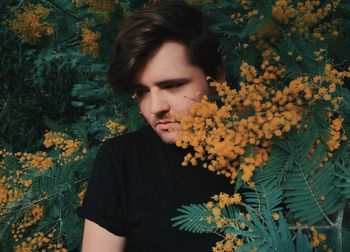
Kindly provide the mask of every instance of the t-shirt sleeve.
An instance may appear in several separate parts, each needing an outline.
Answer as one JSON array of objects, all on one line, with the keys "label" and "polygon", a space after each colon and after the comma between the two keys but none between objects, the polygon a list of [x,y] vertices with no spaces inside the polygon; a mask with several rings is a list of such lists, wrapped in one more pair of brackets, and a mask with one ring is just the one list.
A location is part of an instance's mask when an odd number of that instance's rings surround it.
[{"label": "t-shirt sleeve", "polygon": [[98,151],[94,161],[93,166],[86,193],[83,201],[82,206],[78,207],[76,211],[81,218],[85,218],[97,224],[112,233],[119,236],[127,236],[125,210],[125,206],[123,206],[122,184],[122,180],[120,173],[118,161],[111,145],[111,141],[107,140],[101,146]]}]

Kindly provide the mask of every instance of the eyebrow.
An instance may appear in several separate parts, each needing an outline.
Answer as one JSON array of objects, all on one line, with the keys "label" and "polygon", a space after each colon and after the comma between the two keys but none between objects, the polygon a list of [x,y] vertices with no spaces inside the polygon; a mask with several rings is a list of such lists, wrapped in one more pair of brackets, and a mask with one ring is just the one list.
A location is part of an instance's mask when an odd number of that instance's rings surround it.
[{"label": "eyebrow", "polygon": [[[189,78],[177,78],[173,79],[169,79],[160,81],[155,83],[156,84],[154,85],[159,87],[171,84],[183,84],[191,81],[193,79]],[[147,87],[147,86],[141,83],[136,83],[133,87],[133,89],[141,88],[143,87]]]}]

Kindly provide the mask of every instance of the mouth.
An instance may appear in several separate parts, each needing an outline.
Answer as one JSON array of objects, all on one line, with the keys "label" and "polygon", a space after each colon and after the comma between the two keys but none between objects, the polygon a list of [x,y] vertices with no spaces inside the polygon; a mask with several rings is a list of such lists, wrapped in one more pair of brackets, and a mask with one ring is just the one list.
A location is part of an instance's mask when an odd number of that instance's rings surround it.
[{"label": "mouth", "polygon": [[159,130],[168,131],[171,129],[175,129],[174,130],[178,127],[175,126],[178,126],[178,123],[172,122],[166,122],[160,123],[160,122],[156,124],[156,128]]}]

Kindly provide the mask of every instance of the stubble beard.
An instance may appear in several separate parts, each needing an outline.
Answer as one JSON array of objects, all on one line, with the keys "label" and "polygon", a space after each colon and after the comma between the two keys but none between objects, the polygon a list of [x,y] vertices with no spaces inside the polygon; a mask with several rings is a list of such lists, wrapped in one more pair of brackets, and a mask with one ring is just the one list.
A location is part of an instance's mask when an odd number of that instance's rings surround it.
[{"label": "stubble beard", "polygon": [[167,144],[175,144],[176,139],[180,134],[181,133],[178,129],[170,130],[163,130],[155,129],[156,132],[161,139],[161,140]]}]

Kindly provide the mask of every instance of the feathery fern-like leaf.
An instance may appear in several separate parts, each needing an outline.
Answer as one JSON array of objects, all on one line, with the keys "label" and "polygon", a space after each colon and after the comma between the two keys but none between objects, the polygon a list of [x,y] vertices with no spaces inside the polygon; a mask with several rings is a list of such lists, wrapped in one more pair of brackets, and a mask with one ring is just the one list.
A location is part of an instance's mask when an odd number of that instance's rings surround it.
[{"label": "feathery fern-like leaf", "polygon": [[251,222],[243,217],[240,219],[249,229],[249,234],[247,237],[243,232],[242,236],[246,242],[244,245],[235,250],[237,252],[244,251],[248,251],[249,249],[256,248],[258,252],[285,251],[291,252],[295,251],[295,246],[292,238],[291,231],[288,227],[286,222],[281,214],[278,223],[274,221],[271,215],[271,212],[265,208],[262,209],[262,215],[258,215],[247,207],[247,211],[252,218]]},{"label": "feathery fern-like leaf", "polygon": [[282,188],[278,187],[274,187],[274,186],[270,184],[266,184],[258,183],[254,188],[255,191],[252,191],[243,193],[245,201],[253,208],[257,210],[257,211],[261,211],[262,207],[268,209],[271,213],[279,211],[283,208],[279,206],[281,204],[282,200],[282,192],[283,194]]},{"label": "feathery fern-like leaf", "polygon": [[292,165],[292,158],[290,154],[288,146],[285,142],[280,139],[274,139],[274,144],[272,149],[270,155],[268,163],[264,166],[258,169],[256,174],[253,179],[259,184],[263,183],[263,184],[270,187],[275,186],[279,186],[285,179],[287,172],[291,169]]},{"label": "feathery fern-like leaf", "polygon": [[261,15],[265,18],[261,19],[260,20],[260,16],[255,17],[250,20],[249,20],[247,24],[238,36],[241,40],[245,38],[250,35],[254,34],[261,26],[268,23],[270,19],[271,15],[271,5],[270,3],[266,3],[263,7],[261,5],[260,9],[259,7]]},{"label": "feathery fern-like leaf", "polygon": [[204,204],[192,204],[188,205],[184,205],[180,208],[176,209],[183,214],[170,219],[174,222],[172,226],[177,227],[181,230],[188,231],[194,233],[207,233],[217,231],[218,229],[215,224],[216,223],[210,222],[210,223],[205,219],[209,216],[213,216],[210,210],[208,210]]},{"label": "feathery fern-like leaf", "polygon": [[350,199],[350,171],[349,167],[346,167],[342,164],[338,162],[335,163],[336,167],[343,173],[337,172],[336,175],[339,179],[340,180],[337,184],[337,188],[338,186],[341,190],[342,195],[347,199]]},{"label": "feathery fern-like leaf", "polygon": [[296,235],[296,246],[297,252],[311,252],[312,250],[311,242],[308,239],[306,235],[303,235],[301,230],[299,228]]},{"label": "feathery fern-like leaf", "polygon": [[334,165],[329,162],[322,168],[319,166],[326,155],[323,145],[318,145],[310,158],[306,157],[318,134],[311,126],[308,130],[301,134],[294,134],[289,142],[293,159],[293,165],[292,169],[288,174],[286,181],[283,185],[285,202],[284,202],[295,218],[308,224],[313,224],[325,219],[330,223],[332,223],[328,216],[342,207],[343,203],[340,193],[340,189],[336,187],[336,178],[334,172]]}]

